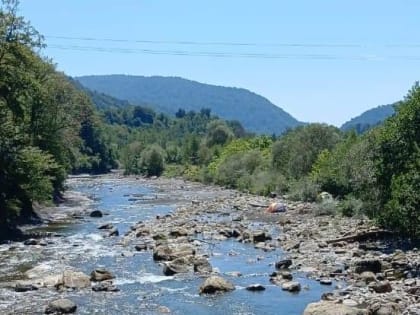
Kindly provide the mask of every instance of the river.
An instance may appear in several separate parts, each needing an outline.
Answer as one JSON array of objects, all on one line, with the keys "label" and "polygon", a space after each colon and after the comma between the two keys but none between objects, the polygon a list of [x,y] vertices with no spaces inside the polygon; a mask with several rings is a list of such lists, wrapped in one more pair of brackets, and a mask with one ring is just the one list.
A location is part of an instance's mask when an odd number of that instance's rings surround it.
[{"label": "river", "polygon": [[[269,281],[269,276],[274,270],[273,264],[284,256],[280,249],[268,252],[254,248],[253,244],[238,242],[234,239],[205,242],[202,250],[208,254],[211,266],[236,287],[233,292],[211,296],[200,295],[198,289],[205,278],[194,274],[163,276],[161,265],[153,261],[152,251],[136,252],[132,245],[123,242],[123,235],[130,232],[130,227],[140,221],[148,221],[174,212],[178,206],[188,204],[195,199],[229,198],[230,191],[186,183],[181,186],[155,186],[152,181],[139,180],[114,176],[101,176],[97,177],[73,178],[67,182],[68,190],[75,195],[86,196],[82,204],[68,202],[58,207],[57,211],[76,213],[74,206],[81,214],[77,219],[26,229],[31,232],[52,232],[51,236],[45,237],[46,245],[26,246],[19,242],[0,245],[0,314],[42,314],[49,301],[61,297],[69,298],[78,305],[77,314],[161,314],[169,311],[174,314],[302,314],[307,304],[319,300],[323,292],[331,291],[331,287],[321,285],[316,281],[307,279],[304,274],[294,273],[294,279],[300,282],[303,288],[299,293],[286,292]],[[27,270],[48,274],[56,274],[69,267],[88,274],[97,267],[104,267],[116,276],[114,283],[120,292],[95,292],[89,289],[71,290],[59,292],[51,288],[40,288],[39,290],[19,293],[14,291],[9,284],[28,277]],[[98,230],[98,224],[111,223],[119,229],[120,237],[108,237],[105,232]],[[250,292],[245,289],[249,284],[261,283],[267,290],[260,292]],[[101,218],[92,218],[85,214],[97,209],[106,214]],[[230,216],[225,213],[211,216],[211,220],[231,220]],[[273,236],[280,231],[272,230]]]}]

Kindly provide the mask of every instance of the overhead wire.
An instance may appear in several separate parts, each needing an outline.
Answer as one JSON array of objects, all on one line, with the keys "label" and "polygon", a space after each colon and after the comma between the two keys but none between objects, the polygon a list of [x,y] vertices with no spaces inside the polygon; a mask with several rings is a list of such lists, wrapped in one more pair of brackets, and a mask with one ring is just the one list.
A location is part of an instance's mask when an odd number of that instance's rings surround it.
[{"label": "overhead wire", "polygon": [[[346,54],[337,53],[337,51],[327,53],[323,53],[319,50],[309,53],[301,53],[293,51],[288,53],[273,50],[269,52],[225,51],[201,49],[197,50],[190,48],[204,46],[217,48],[217,46],[244,47],[251,47],[255,48],[268,47],[281,47],[293,49],[296,48],[322,48],[326,49],[341,48],[346,48],[352,50],[359,48],[367,48],[366,45],[353,43],[345,44],[317,43],[274,43],[218,42],[180,41],[146,40],[84,37],[56,36],[50,35],[45,37],[54,40],[76,41],[76,43],[54,43],[46,46],[53,49],[73,51],[101,52],[106,53],[159,55],[176,56],[203,57],[226,58],[280,59],[322,60],[344,60],[367,61],[381,61],[389,59],[396,60],[416,61],[420,60],[420,55],[400,55],[356,53]],[[91,46],[78,43],[79,41],[98,42],[125,43],[132,43],[146,45],[147,48],[135,47],[118,47],[98,45]],[[400,44],[384,44],[380,47],[397,48],[420,48],[420,44],[411,43],[404,46]],[[160,45],[191,46],[191,47],[179,49],[178,47],[168,49],[158,48],[154,48],[153,45]]]},{"label": "overhead wire", "polygon": [[147,44],[172,44],[177,45],[200,46],[244,46],[267,47],[305,47],[312,48],[316,47],[327,48],[357,48],[376,47],[399,48],[420,48],[420,43],[387,43],[383,44],[377,43],[364,44],[358,43],[301,43],[297,42],[285,43],[268,43],[260,42],[262,43],[250,42],[229,42],[207,41],[182,41],[160,40],[132,39],[101,38],[95,37],[80,37],[64,36],[46,35],[45,38],[68,40],[90,41],[113,42],[138,43]]}]

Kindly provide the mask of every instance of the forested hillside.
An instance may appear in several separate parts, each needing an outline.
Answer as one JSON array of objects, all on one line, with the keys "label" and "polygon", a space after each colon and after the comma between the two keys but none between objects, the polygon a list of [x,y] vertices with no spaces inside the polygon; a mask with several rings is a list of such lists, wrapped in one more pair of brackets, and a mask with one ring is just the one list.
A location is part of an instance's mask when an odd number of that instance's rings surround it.
[{"label": "forested hillside", "polygon": [[344,131],[354,130],[359,134],[364,132],[376,126],[384,121],[395,113],[395,106],[398,104],[391,104],[389,105],[383,105],[369,110],[365,112],[345,123],[340,127]]},{"label": "forested hillside", "polygon": [[135,105],[150,104],[156,111],[174,115],[179,109],[199,111],[203,108],[208,108],[222,119],[231,120],[237,120],[248,130],[252,132],[278,135],[288,129],[301,125],[296,119],[263,97],[244,89],[223,87],[205,84],[175,77],[151,77],[116,75],[106,76],[87,76],[75,78],[82,84],[88,88],[103,93],[108,94],[119,99],[126,100]]},{"label": "forested hillside", "polygon": [[59,197],[64,188],[63,183],[68,173],[87,172],[106,172],[116,165],[102,129],[102,125],[88,97],[78,89],[63,74],[56,71],[52,63],[38,55],[43,45],[43,38],[27,21],[16,15],[17,1],[3,1],[0,10],[0,164],[0,237],[8,234],[15,224],[29,219],[33,216],[32,205],[36,202],[40,203],[52,201],[54,197]]}]

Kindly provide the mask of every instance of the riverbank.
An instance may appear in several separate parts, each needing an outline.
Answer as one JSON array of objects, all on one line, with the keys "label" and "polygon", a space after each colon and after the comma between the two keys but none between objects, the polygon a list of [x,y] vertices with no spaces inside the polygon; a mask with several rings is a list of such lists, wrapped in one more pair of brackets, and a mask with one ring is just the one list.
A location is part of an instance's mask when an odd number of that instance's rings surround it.
[{"label": "riverbank", "polygon": [[[370,222],[347,218],[314,215],[314,204],[287,201],[250,195],[231,190],[174,179],[144,179],[113,174],[94,178],[73,178],[69,180],[70,187],[79,187],[80,192],[68,191],[65,202],[58,208],[41,209],[40,216],[46,224],[44,228],[23,227],[29,233],[39,232],[40,237],[31,245],[15,243],[1,249],[0,284],[0,310],[6,314],[23,314],[32,309],[34,314],[39,314],[53,297],[69,297],[76,300],[82,314],[91,314],[93,309],[103,310],[104,304],[109,308],[115,305],[129,313],[138,313],[138,301],[130,300],[139,294],[132,291],[132,286],[144,294],[140,306],[149,314],[160,314],[164,310],[179,314],[197,310],[193,305],[204,303],[217,314],[237,303],[235,314],[273,314],[278,299],[291,298],[305,304],[322,298],[323,302],[309,307],[306,314],[337,314],[337,309],[349,314],[419,314],[419,252],[415,250],[399,251],[391,238],[380,241],[359,236],[374,236],[375,229]],[[103,267],[114,273],[119,293],[91,293],[89,277],[82,277],[77,272],[88,274],[96,267]],[[222,298],[211,300],[198,296],[200,284],[210,275],[218,275],[230,282],[237,292],[224,295],[227,299]],[[266,206],[274,201],[285,203],[287,212],[273,214],[265,212]],[[244,287],[259,288],[253,281],[259,281],[267,290],[255,296],[238,292]],[[65,272],[66,278],[82,280],[83,288],[68,287],[61,282]],[[263,300],[265,309],[245,311],[247,302],[259,304]],[[13,294],[18,284],[27,289],[33,286],[39,290]],[[283,287],[294,288],[294,292],[284,296],[279,295]],[[99,218],[91,217],[92,211],[99,211],[103,215]],[[185,300],[191,300],[191,306],[178,305]],[[298,314],[292,308],[284,314]],[[151,285],[163,281],[164,286]],[[200,314],[208,314],[205,307]],[[168,298],[164,292],[171,292]],[[99,302],[105,297],[107,302]]]}]

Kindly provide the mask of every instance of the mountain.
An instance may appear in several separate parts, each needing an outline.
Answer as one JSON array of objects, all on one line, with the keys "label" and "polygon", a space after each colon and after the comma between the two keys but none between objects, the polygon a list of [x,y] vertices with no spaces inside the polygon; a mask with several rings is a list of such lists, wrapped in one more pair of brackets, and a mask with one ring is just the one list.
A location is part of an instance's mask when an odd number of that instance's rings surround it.
[{"label": "mountain", "polygon": [[394,108],[396,104],[391,104],[389,105],[383,105],[369,110],[356,117],[345,123],[341,126],[341,130],[345,131],[354,130],[359,133],[362,133],[375,126],[380,124],[395,113],[395,109]]},{"label": "mountain", "polygon": [[165,77],[155,76],[151,77],[120,75],[105,75],[101,76],[84,76],[74,78],[89,89],[121,99],[137,105],[146,104],[155,110],[170,114],[174,114],[180,109],[199,111],[203,108],[210,108],[211,112],[226,120],[238,120],[249,131],[258,133],[279,134],[288,129],[302,124],[289,114],[263,97],[248,90],[240,88],[225,87],[205,84],[176,77]]}]

